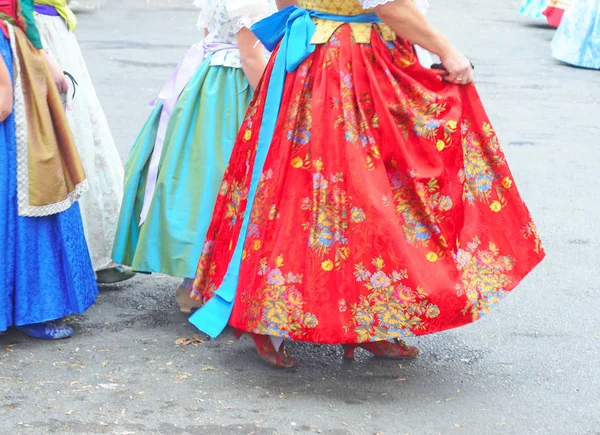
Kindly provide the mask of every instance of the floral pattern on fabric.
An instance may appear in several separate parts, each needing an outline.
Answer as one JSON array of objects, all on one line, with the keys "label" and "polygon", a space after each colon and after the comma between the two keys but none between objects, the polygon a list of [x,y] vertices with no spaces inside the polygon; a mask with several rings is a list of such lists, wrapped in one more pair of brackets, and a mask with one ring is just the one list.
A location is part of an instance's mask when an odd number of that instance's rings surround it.
[{"label": "floral pattern on fabric", "polygon": [[261,258],[258,275],[263,278],[263,288],[261,300],[266,302],[261,304],[258,299],[248,298],[243,293],[241,297],[247,301],[249,308],[246,314],[248,323],[255,333],[289,338],[300,333],[304,328],[311,329],[318,327],[318,318],[313,314],[304,311],[304,303],[302,295],[297,286],[302,284],[303,276],[298,274],[283,271],[284,263],[284,256],[277,256],[274,265],[270,268],[266,258]]},{"label": "floral pattern on fabric", "polygon": [[553,57],[563,62],[576,66],[594,69],[600,69],[600,0],[571,0],[552,42],[552,53]]},{"label": "floral pattern on fabric", "polygon": [[[518,192],[501,149],[474,87],[446,84],[436,72],[422,67],[408,41],[385,42],[374,29],[370,44],[355,44],[350,25],[341,25],[324,46],[320,44],[295,72],[287,74],[281,108],[253,207],[230,325],[239,329],[317,343],[355,343],[427,334],[471,323],[512,290],[545,256],[529,213]],[[225,178],[225,188],[217,202],[195,281],[195,294],[206,299],[222,283],[240,233],[263,114],[265,97],[273,66],[271,60],[240,130]]]},{"label": "floral pattern on fabric", "polygon": [[495,207],[501,207],[505,202],[504,193],[512,184],[510,178],[501,181],[503,172],[499,169],[506,165],[506,160],[500,148],[497,136],[489,123],[484,123],[481,132],[472,131],[469,121],[464,121],[460,129],[464,132],[462,141],[465,162],[464,169],[460,173],[461,180],[464,181],[464,198],[471,203],[476,200],[489,204],[493,197],[500,199],[492,203],[492,210],[496,212]]},{"label": "floral pattern on fabric", "polygon": [[471,241],[467,243],[465,249],[458,249],[456,253],[455,258],[458,268],[461,272],[461,283],[457,284],[457,295],[466,296],[468,300],[464,312],[472,315],[474,321],[488,313],[494,305],[502,299],[511,285],[511,279],[508,273],[514,268],[515,262],[514,258],[501,255],[499,249],[494,243],[490,242],[487,247],[482,247],[480,239],[476,237]]},{"label": "floral pattern on fabric", "polygon": [[352,330],[356,333],[359,342],[376,341],[382,341],[394,338],[401,338],[414,335],[415,331],[425,329],[428,319],[435,319],[440,313],[439,307],[429,302],[427,295],[420,285],[415,290],[402,283],[408,278],[408,272],[404,270],[400,271],[394,270],[389,274],[385,272],[385,265],[382,256],[372,261],[373,271],[361,263],[355,266],[355,278],[358,283],[362,283],[368,291],[368,295],[361,297],[359,302],[355,304],[353,308]]}]

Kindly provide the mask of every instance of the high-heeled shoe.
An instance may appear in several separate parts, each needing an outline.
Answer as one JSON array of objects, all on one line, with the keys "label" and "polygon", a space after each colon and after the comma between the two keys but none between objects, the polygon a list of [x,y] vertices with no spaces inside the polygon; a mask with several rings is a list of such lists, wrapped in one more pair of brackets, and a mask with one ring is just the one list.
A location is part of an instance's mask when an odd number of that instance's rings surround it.
[{"label": "high-heeled shoe", "polygon": [[[258,355],[266,364],[276,368],[283,368],[287,369],[296,367],[298,363],[297,359],[287,353],[283,342],[278,350],[276,350],[269,336],[252,333],[247,333],[253,338]],[[246,332],[234,328],[233,333],[236,338],[240,339]]]},{"label": "high-heeled shoe", "polygon": [[74,332],[72,327],[52,322],[45,322],[41,323],[17,326],[17,329],[29,336],[33,338],[44,340],[56,340],[68,338],[72,336]]},{"label": "high-heeled shoe", "polygon": [[355,351],[358,347],[363,348],[377,357],[381,358],[399,360],[405,360],[417,358],[419,351],[416,347],[407,345],[403,340],[395,340],[395,342],[381,341],[358,344],[351,344],[343,345],[344,350],[344,354],[343,358],[347,360],[355,360]]},{"label": "high-heeled shoe", "polygon": [[199,301],[195,299],[190,296],[190,291],[181,285],[176,292],[176,301],[182,313],[190,314],[194,310],[200,308],[203,304]]}]

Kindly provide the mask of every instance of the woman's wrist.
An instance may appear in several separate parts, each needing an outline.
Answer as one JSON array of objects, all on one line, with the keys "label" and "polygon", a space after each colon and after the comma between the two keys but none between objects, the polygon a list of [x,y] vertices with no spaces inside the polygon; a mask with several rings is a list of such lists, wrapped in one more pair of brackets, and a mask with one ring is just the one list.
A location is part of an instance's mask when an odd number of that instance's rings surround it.
[{"label": "woman's wrist", "polygon": [[441,59],[448,56],[455,51],[454,47],[452,45],[449,40],[440,33],[436,33],[434,37],[435,42],[434,44],[434,49],[429,51],[435,54]]}]

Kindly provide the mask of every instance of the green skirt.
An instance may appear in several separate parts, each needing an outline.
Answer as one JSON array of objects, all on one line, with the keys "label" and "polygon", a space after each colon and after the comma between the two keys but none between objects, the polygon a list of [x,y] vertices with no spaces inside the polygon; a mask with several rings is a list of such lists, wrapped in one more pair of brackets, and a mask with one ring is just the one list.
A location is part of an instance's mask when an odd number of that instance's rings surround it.
[{"label": "green skirt", "polygon": [[161,273],[176,277],[189,278],[194,276],[221,182],[239,129],[252,96],[252,91],[241,69],[210,65],[210,58],[207,58],[183,91],[172,114],[168,125],[159,166],[157,183],[146,220],[139,226],[149,165],[155,143],[162,107],[159,103],[148,119],[134,145],[126,165],[124,197],[113,252],[113,259],[118,263],[131,266],[135,271]]}]

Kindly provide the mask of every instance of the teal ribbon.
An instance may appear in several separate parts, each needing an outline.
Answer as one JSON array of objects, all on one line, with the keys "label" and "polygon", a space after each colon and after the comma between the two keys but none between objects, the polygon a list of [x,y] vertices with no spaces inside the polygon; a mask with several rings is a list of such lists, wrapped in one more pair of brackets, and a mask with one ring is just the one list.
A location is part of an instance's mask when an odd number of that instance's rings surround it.
[{"label": "teal ribbon", "polygon": [[259,182],[274,133],[279,113],[287,73],[295,72],[299,65],[314,52],[315,48],[311,41],[317,27],[312,18],[316,18],[345,23],[379,23],[380,19],[374,14],[348,16],[336,15],[291,6],[255,24],[251,30],[269,51],[273,51],[280,42],[269,82],[251,181],[244,218],[235,250],[222,283],[211,299],[188,319],[192,324],[212,338],[216,338],[227,326],[232,312],[241,268],[242,258],[251,213]]}]

